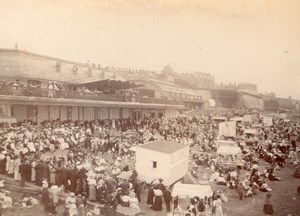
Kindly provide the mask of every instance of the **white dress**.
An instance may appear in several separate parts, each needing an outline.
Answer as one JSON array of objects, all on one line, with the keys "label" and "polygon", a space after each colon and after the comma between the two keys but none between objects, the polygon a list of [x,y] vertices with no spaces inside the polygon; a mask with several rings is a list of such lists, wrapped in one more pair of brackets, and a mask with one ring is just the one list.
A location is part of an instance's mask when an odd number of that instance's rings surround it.
[{"label": "white dress", "polygon": [[14,160],[14,179],[17,180],[21,180],[21,177],[19,171],[19,167],[21,164],[20,159],[18,158]]}]

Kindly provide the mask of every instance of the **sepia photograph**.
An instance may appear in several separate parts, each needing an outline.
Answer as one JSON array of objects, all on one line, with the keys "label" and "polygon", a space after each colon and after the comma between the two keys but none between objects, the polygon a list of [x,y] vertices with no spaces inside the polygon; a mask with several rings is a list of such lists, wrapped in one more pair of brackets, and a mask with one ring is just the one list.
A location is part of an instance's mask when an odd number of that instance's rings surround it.
[{"label": "sepia photograph", "polygon": [[0,0],[0,216],[244,216],[300,216],[300,0],[294,0]]}]

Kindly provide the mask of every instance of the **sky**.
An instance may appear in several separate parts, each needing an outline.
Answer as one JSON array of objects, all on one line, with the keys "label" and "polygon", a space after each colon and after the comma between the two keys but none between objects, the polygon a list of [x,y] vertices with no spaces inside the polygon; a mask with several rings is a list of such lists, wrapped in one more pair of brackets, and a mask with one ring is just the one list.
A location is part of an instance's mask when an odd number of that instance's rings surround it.
[{"label": "sky", "polygon": [[198,71],[213,74],[217,83],[242,82],[257,83],[259,92],[275,92],[278,97],[290,97],[300,99],[300,0],[163,0],[32,0],[0,0],[0,48],[14,48],[17,42],[19,49],[41,54],[84,63],[88,60],[102,66],[152,70],[160,72],[165,64],[170,64],[177,73]]}]

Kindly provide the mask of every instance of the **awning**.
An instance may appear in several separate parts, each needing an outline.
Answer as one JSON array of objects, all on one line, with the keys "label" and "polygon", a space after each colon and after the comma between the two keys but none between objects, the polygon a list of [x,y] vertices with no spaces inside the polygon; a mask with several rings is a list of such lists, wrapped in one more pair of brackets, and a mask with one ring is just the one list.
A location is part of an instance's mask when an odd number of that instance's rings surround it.
[{"label": "awning", "polygon": [[17,119],[13,117],[8,116],[2,113],[0,113],[0,123],[16,123],[17,121]]},{"label": "awning", "polygon": [[244,132],[244,134],[256,134],[257,133],[255,129],[245,129]]},{"label": "awning", "polygon": [[241,151],[240,147],[228,146],[220,146],[217,151],[217,154],[230,155],[236,155],[240,153],[241,153]]},{"label": "awning", "polygon": [[202,199],[206,198],[204,197],[210,198],[208,197],[212,197],[213,193],[212,189],[210,185],[202,185],[190,184],[186,184],[176,183],[173,188],[172,195],[172,197],[176,197],[177,196],[180,198],[185,198],[187,197],[192,198],[196,196],[197,196]]},{"label": "awning", "polygon": [[225,140],[217,140],[214,142],[218,145],[217,146],[221,147],[219,146],[233,146],[234,147],[238,146],[237,142],[233,141]]}]

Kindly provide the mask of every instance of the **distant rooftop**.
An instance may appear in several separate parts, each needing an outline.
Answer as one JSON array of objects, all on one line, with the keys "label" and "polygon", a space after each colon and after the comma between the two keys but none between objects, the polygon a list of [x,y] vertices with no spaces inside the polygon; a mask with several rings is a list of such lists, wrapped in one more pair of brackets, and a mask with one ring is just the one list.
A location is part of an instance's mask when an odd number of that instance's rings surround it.
[{"label": "distant rooftop", "polygon": [[184,148],[185,146],[184,144],[168,141],[162,140],[158,140],[156,141],[150,142],[140,146],[138,147],[143,148],[156,151],[170,154],[178,151],[179,150]]},{"label": "distant rooftop", "polygon": [[19,79],[25,78],[26,79],[30,78],[33,79],[46,80],[59,81],[69,83],[76,83],[78,84],[92,82],[100,80],[104,80],[108,79],[112,80],[120,80],[124,79],[120,74],[110,71],[101,69],[93,66],[87,65],[80,63],[41,55],[25,51],[10,49],[0,49],[0,77],[14,78]]}]

